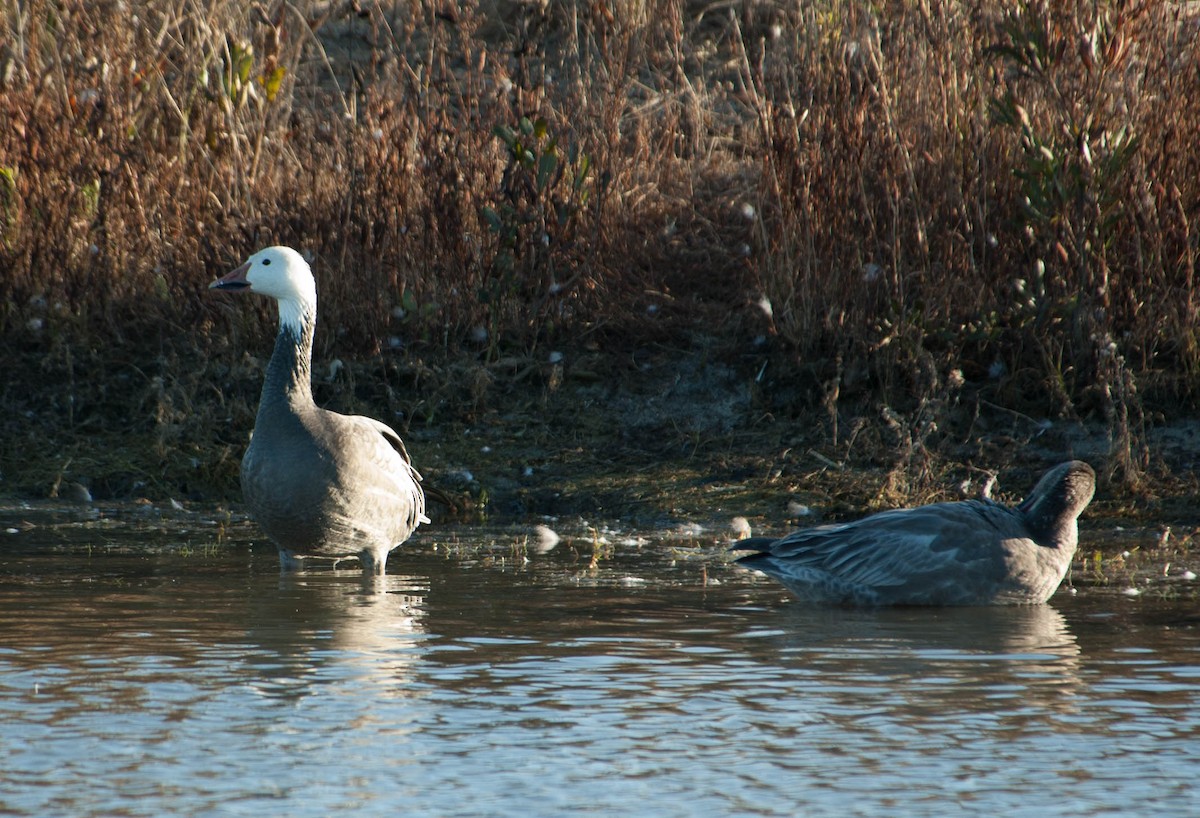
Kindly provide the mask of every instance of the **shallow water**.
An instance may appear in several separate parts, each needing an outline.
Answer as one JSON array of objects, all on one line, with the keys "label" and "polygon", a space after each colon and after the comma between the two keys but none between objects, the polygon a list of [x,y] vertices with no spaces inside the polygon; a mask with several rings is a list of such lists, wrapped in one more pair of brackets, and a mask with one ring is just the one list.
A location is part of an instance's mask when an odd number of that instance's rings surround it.
[{"label": "shallow water", "polygon": [[392,556],[390,576],[377,580],[331,569],[281,576],[272,549],[249,545],[237,525],[219,545],[214,520],[113,514],[90,520],[27,511],[0,518],[0,814],[37,816],[286,815],[728,815],[1195,815],[1200,784],[1200,623],[1192,592],[1167,600],[1085,587],[1033,608],[848,611],[804,608],[764,578],[726,565],[716,542],[652,533],[607,532],[608,547],[593,570],[591,535],[582,529],[550,553],[523,559],[524,529],[439,529]]}]

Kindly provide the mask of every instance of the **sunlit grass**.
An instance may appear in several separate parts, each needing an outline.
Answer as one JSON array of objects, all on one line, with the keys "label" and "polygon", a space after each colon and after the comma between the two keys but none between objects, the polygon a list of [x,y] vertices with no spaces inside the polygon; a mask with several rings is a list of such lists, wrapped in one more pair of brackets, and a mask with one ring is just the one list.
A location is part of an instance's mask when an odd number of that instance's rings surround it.
[{"label": "sunlit grass", "polygon": [[[1194,411],[1200,375],[1195,268],[1200,191],[1197,21],[1184,3],[883,4],[511,3],[494,0],[448,11],[444,4],[205,4],[139,1],[6,4],[0,19],[0,245],[0,333],[7,349],[1,396],[5,488],[41,494],[85,467],[99,493],[210,496],[232,492],[274,325],[266,307],[232,310],[203,286],[262,244],[288,242],[313,257],[321,299],[317,370],[335,358],[350,365],[316,384],[321,401],[404,424],[464,421],[517,401],[550,406],[574,382],[623,378],[637,350],[661,346],[686,352],[699,334],[750,383],[754,413],[820,432],[809,448],[831,461],[884,467],[883,503],[926,497],[944,478],[946,447],[974,434],[989,410],[1100,421],[1111,430],[1105,476],[1135,490],[1150,464],[1145,425]],[[678,426],[678,450],[719,457],[722,432]],[[587,366],[546,366],[547,354],[576,350]]]}]

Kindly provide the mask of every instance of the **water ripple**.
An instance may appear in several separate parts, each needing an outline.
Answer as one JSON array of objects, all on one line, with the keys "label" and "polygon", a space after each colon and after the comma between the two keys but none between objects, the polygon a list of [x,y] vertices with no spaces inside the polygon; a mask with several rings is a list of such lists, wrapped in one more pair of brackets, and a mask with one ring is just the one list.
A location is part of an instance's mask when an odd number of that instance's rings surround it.
[{"label": "water ripple", "polygon": [[[545,815],[763,816],[1004,814],[1009,815],[1191,815],[1200,760],[1200,642],[1195,631],[1154,625],[1162,615],[1142,602],[1118,615],[1081,595],[1036,608],[947,611],[832,611],[804,609],[729,570],[716,587],[682,581],[672,566],[640,556],[580,583],[577,569],[553,561],[516,571],[469,567],[418,551],[392,560],[407,573],[369,582],[347,571],[280,577],[272,555],[233,550],[203,558],[134,554],[64,563],[71,555],[42,555],[0,567],[0,721],[0,808],[10,815],[393,815]],[[618,581],[627,575],[647,578],[634,587]]]}]

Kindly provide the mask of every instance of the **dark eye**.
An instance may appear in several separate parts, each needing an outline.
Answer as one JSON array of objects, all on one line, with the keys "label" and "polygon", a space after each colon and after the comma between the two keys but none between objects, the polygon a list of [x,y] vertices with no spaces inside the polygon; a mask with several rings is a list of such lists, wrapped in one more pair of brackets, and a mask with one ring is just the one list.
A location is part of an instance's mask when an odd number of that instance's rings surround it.
[{"label": "dark eye", "polygon": [[271,263],[271,259],[263,259],[262,264],[265,266],[269,266]]}]

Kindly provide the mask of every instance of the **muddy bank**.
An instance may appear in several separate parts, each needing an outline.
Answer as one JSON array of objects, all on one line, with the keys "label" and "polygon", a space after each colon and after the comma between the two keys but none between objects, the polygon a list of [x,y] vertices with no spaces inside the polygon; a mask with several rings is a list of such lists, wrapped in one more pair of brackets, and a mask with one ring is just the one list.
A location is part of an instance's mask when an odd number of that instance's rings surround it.
[{"label": "muddy bank", "polygon": [[[805,394],[785,372],[773,377],[764,374],[781,363],[750,350],[738,356],[719,355],[701,339],[690,348],[641,350],[624,365],[602,370],[586,356],[547,354],[542,361],[527,361],[521,377],[494,381],[487,408],[469,422],[409,426],[410,449],[432,485],[452,498],[451,517],[481,515],[504,521],[538,516],[593,515],[655,525],[691,520],[713,521],[736,515],[779,524],[851,517],[884,508],[975,496],[994,480],[993,496],[1017,502],[1047,467],[1074,457],[1094,464],[1102,483],[1089,514],[1188,527],[1200,522],[1193,500],[1197,492],[1195,469],[1200,456],[1200,423],[1179,421],[1146,428],[1129,444],[1100,422],[1034,417],[987,403],[966,387],[927,421],[934,431],[914,431],[918,422],[878,402],[845,403],[833,414],[819,406],[820,394]],[[1132,476],[1113,466],[1125,445],[1141,456],[1142,468]]]},{"label": "muddy bank", "polygon": [[[751,336],[737,343],[693,333],[617,351],[582,345],[493,358],[464,354],[439,362],[405,350],[357,363],[319,354],[313,365],[316,401],[332,410],[376,416],[400,429],[435,498],[431,512],[439,521],[509,521],[586,516],[660,527],[696,521],[708,525],[745,515],[758,530],[850,518],[879,509],[975,496],[994,478],[993,497],[1015,503],[1047,467],[1072,457],[1087,460],[1100,474],[1098,493],[1086,516],[1174,526],[1178,533],[1197,525],[1195,469],[1200,459],[1200,424],[1178,420],[1140,428],[1125,442],[1102,422],[1034,416],[994,404],[986,384],[965,380],[935,402],[890,402],[844,392],[835,404],[819,375],[785,359]],[[0,495],[22,499],[65,499],[84,491],[97,501],[225,503],[235,512],[241,507],[236,469],[253,423],[267,347],[254,354],[244,350],[218,373],[190,373],[182,364],[166,374],[194,380],[175,384],[159,374],[149,378],[138,416],[125,413],[129,397],[88,403],[80,384],[50,383],[24,390],[21,411],[10,412]],[[1135,475],[1117,467],[1119,455],[1140,457]],[[137,383],[118,372],[106,389]],[[70,417],[49,410],[74,405]]]}]

